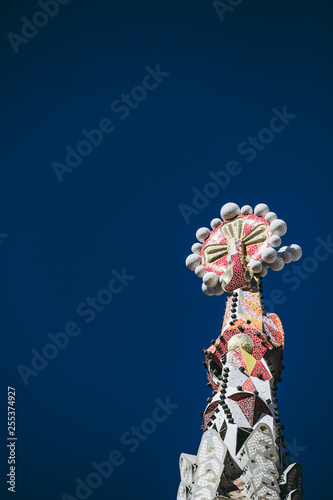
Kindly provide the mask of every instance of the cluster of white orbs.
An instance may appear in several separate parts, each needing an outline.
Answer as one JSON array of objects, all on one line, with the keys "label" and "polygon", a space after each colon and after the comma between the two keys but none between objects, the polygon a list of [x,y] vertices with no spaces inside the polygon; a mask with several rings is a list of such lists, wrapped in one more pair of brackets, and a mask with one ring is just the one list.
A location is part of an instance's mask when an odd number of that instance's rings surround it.
[{"label": "cluster of white orbs", "polygon": [[[272,235],[268,238],[269,247],[263,250],[261,258],[258,260],[250,259],[249,267],[255,275],[262,277],[266,275],[269,267],[274,271],[278,271],[282,270],[285,264],[299,260],[302,255],[302,250],[300,246],[296,244],[281,247],[279,250],[274,250],[281,245],[281,237],[287,233],[287,224],[282,220],[277,217],[276,213],[270,211],[268,206],[262,203],[258,204],[253,210],[251,206],[245,204],[241,209],[236,203],[227,203],[221,209],[221,218],[214,218],[210,223],[212,230],[217,227],[224,221],[228,221],[233,219],[239,215],[244,215],[253,214],[259,217],[263,217],[270,225],[269,228]],[[203,292],[208,295],[221,295],[224,291],[221,286],[221,279],[222,277],[213,272],[208,272],[202,264],[202,260],[199,254],[202,248],[202,243],[211,235],[211,230],[206,227],[200,227],[196,233],[196,237],[199,243],[194,243],[191,248],[192,253],[186,258],[186,266],[196,274],[203,281],[202,287]]]}]

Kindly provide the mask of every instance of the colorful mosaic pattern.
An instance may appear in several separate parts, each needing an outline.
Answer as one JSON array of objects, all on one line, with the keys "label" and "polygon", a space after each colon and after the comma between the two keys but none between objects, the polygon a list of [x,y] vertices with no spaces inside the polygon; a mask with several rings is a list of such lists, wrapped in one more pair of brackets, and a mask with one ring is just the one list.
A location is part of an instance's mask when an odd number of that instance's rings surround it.
[{"label": "colorful mosaic pattern", "polygon": [[229,283],[224,285],[224,290],[231,294],[233,290],[246,286],[246,281],[244,276],[243,267],[241,256],[238,252],[237,254],[230,256],[232,269],[233,271]]},{"label": "colorful mosaic pattern", "polygon": [[269,229],[269,224],[262,217],[258,217],[254,215],[245,215],[237,217],[234,221],[226,221],[212,231],[209,237],[203,244],[201,253],[202,259],[202,264],[208,271],[212,271],[220,275],[227,269],[228,244],[232,238],[238,238],[247,245],[247,254],[255,260],[259,260],[264,249],[269,247],[268,239],[272,234]]},{"label": "colorful mosaic pattern", "polygon": [[220,334],[204,352],[208,380],[213,392],[203,413],[203,435],[197,456],[181,454],[181,482],[176,500],[231,498],[235,500],[303,500],[302,473],[299,464],[289,464],[286,457],[285,446],[277,403],[277,387],[283,368],[284,334],[281,322],[277,315],[266,311],[263,294],[262,279],[270,266],[273,270],[281,270],[285,262],[298,260],[302,254],[299,245],[291,245],[278,253],[272,248],[281,245],[281,237],[286,231],[286,224],[263,204],[256,205],[253,215],[251,207],[245,206],[241,209],[235,204],[229,203],[221,208],[221,219],[214,219],[211,224],[213,231],[203,227],[197,231],[197,239],[203,244],[195,244],[192,248],[193,254],[187,258],[187,266],[203,279],[203,291],[208,295],[220,295],[225,291],[228,295]]}]

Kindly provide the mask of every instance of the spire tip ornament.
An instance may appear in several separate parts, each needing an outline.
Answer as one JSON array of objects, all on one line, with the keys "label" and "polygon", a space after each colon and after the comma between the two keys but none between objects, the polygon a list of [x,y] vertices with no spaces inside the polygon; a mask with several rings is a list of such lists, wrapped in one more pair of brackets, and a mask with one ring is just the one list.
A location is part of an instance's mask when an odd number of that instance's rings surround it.
[{"label": "spire tip ornament", "polygon": [[[186,266],[194,272],[199,266],[201,271],[195,274],[203,280],[202,290],[208,295],[220,295],[225,292],[229,292],[236,288],[255,287],[256,278],[265,276],[269,267],[275,271],[282,270],[286,264],[301,259],[302,251],[299,245],[293,244],[276,249],[281,245],[282,241],[281,237],[287,233],[287,223],[277,217],[276,212],[271,212],[268,206],[262,202],[253,209],[248,205],[244,205],[241,210],[237,204],[228,202],[221,209],[222,220],[218,218],[213,219],[211,223],[212,230],[205,227],[199,228],[196,233],[196,237],[200,243],[192,245],[192,254],[187,257]],[[211,273],[217,276],[216,280]],[[209,278],[204,276],[209,273]]]}]

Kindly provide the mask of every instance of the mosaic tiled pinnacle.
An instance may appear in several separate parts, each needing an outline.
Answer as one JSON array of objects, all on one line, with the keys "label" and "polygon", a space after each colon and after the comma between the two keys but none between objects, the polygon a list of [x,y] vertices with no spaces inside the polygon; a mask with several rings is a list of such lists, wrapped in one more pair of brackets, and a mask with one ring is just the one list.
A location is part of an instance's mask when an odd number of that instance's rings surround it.
[{"label": "mosaic tiled pinnacle", "polygon": [[302,473],[299,464],[288,461],[277,402],[277,384],[281,379],[284,344],[284,333],[279,316],[266,311],[263,294],[262,281],[269,269],[280,271],[287,263],[298,260],[302,254],[301,248],[294,244],[277,249],[281,244],[281,238],[287,232],[287,225],[264,204],[257,205],[254,210],[248,205],[241,208],[234,203],[228,203],[221,208],[221,219],[216,218],[211,221],[212,230],[202,227],[195,233],[199,242],[192,245],[192,253],[186,260],[186,264],[202,281],[202,289],[206,295],[228,295],[220,336],[204,351],[208,382],[213,392],[203,413],[202,430],[203,434],[197,455],[181,454],[180,459],[181,482],[178,491],[177,500],[216,500],[220,499],[257,500],[303,500]]}]

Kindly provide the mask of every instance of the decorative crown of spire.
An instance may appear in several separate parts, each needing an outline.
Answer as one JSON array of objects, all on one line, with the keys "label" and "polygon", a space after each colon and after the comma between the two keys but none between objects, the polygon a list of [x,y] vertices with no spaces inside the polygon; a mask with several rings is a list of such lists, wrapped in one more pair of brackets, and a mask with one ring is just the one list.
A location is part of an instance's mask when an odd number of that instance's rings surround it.
[{"label": "decorative crown of spire", "polygon": [[256,278],[266,276],[269,267],[276,272],[283,269],[285,264],[299,260],[303,254],[300,246],[296,244],[280,247],[282,242],[281,237],[287,233],[287,224],[282,220],[263,203],[257,205],[253,210],[251,206],[246,205],[241,208],[236,203],[226,203],[221,209],[221,218],[214,218],[211,222],[212,231],[206,227],[199,228],[195,235],[199,242],[192,245],[192,253],[186,258],[186,266],[202,279],[202,291],[208,295],[221,295],[225,290],[230,294],[235,287],[249,289],[255,287]]}]

